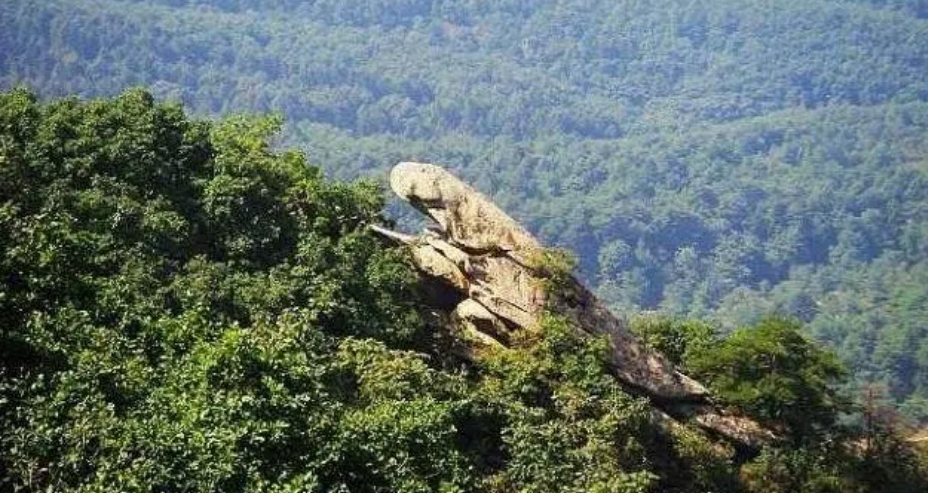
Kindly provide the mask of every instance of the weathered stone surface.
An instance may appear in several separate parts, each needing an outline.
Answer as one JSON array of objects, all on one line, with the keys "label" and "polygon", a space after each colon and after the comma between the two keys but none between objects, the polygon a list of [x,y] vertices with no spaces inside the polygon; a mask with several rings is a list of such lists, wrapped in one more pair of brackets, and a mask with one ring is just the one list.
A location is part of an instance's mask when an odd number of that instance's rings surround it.
[{"label": "weathered stone surface", "polygon": [[689,420],[706,429],[718,432],[739,443],[753,445],[768,442],[775,440],[774,433],[762,427],[756,422],[741,416],[725,414],[710,407],[702,407],[696,409]]},{"label": "weathered stone surface", "polygon": [[467,278],[455,262],[442,254],[442,252],[427,244],[420,244],[412,247],[413,260],[420,269],[429,275],[442,279],[455,288],[463,292],[468,292],[470,283]]},{"label": "weathered stone surface", "polygon": [[523,251],[540,249],[541,245],[521,225],[506,214],[488,199],[440,167],[424,163],[402,162],[394,167],[390,175],[390,186],[395,193],[432,217],[454,244],[476,251]]},{"label": "weathered stone surface", "polygon": [[565,296],[555,302],[555,311],[566,315],[585,331],[591,334],[606,335],[611,345],[611,363],[616,376],[630,385],[639,388],[647,394],[664,399],[683,400],[700,400],[708,395],[708,390],[699,383],[676,370],[673,365],[660,354],[643,346],[630,331],[623,320],[616,317],[587,289],[574,279]]},{"label": "weathered stone surface", "polygon": [[471,299],[465,299],[455,307],[451,315],[452,323],[471,337],[488,346],[502,346],[501,340],[507,340],[509,331],[501,320],[479,303]]},{"label": "weathered stone surface", "polygon": [[467,271],[471,256],[460,249],[441,239],[426,237],[425,240],[428,246],[439,252],[457,265],[462,271]]},{"label": "weathered stone surface", "polygon": [[468,277],[471,281],[471,288],[469,295],[473,298],[491,303],[497,308],[492,310],[502,317],[519,326],[531,325],[537,321],[544,307],[545,297],[540,280],[528,269],[504,255],[475,257],[471,259]]},{"label": "weathered stone surface", "polygon": [[430,281],[438,280],[457,295],[450,319],[476,343],[486,346],[505,345],[512,331],[535,327],[547,308],[567,317],[585,334],[606,335],[611,347],[609,363],[615,376],[630,390],[650,398],[655,405],[670,416],[688,419],[698,425],[742,444],[755,444],[768,440],[771,434],[749,419],[728,415],[712,406],[707,388],[680,372],[660,354],[643,346],[629,330],[624,320],[616,317],[587,289],[575,278],[569,276],[554,296],[545,292],[544,283],[548,274],[529,260],[539,258],[544,248],[531,234],[484,196],[440,167],[428,164],[404,162],[394,167],[389,179],[395,193],[435,220],[438,225],[438,232],[414,237],[376,228],[385,236],[410,245],[415,263]]},{"label": "weathered stone surface", "polygon": [[[397,165],[391,172],[391,188],[399,195],[436,220],[447,239],[425,239],[425,244],[414,247],[414,256],[422,269],[432,275],[442,277],[499,317],[516,326],[527,327],[537,323],[546,305],[546,296],[542,288],[543,278],[537,270],[525,265],[525,258],[538,255],[542,248],[539,242],[487,198],[446,171],[434,165],[405,162]],[[577,280],[571,280],[570,296],[557,302],[559,311],[570,316],[585,332],[607,335],[613,347],[612,365],[618,377],[648,393],[671,399],[696,399],[707,394],[706,388],[678,372],[660,355],[641,346],[628,330],[623,321],[615,317],[587,290]]]}]

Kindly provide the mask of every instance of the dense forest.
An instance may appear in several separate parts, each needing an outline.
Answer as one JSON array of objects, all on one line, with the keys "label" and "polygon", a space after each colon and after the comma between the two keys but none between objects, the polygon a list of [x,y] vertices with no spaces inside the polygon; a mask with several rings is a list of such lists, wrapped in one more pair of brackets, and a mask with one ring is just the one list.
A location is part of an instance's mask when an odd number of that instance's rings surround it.
[{"label": "dense forest", "polygon": [[[283,115],[287,122],[277,143],[300,148],[332,178],[379,177],[400,158],[443,163],[485,192],[547,242],[573,249],[580,260],[579,274],[621,314],[646,310],[711,321],[725,331],[757,323],[770,312],[797,317],[810,335],[834,348],[851,370],[857,386],[870,385],[911,419],[928,422],[928,81],[928,2],[921,0],[871,0],[569,1],[149,0],[7,0],[0,7],[0,87],[28,86],[43,97],[116,95],[131,86],[145,86],[157,99],[178,100],[199,116],[265,111]],[[393,216],[408,217],[402,209],[392,207]]]},{"label": "dense forest", "polygon": [[0,95],[0,361],[0,491],[458,492],[793,493],[922,493],[928,488],[928,451],[909,441],[878,402],[857,407],[839,390],[847,374],[834,355],[802,336],[799,322],[775,316],[725,335],[700,322],[678,322],[654,316],[636,318],[632,325],[643,340],[712,388],[718,403],[758,421],[774,435],[763,444],[734,444],[658,414],[647,399],[627,393],[609,371],[606,340],[582,335],[556,313],[515,336],[511,344],[463,361],[447,348],[466,343],[450,326],[431,322],[408,251],[379,241],[368,225],[385,223],[383,196],[373,182],[328,182],[300,151],[274,149],[270,143],[281,122],[274,118],[197,119],[188,117],[179,105],[159,103],[147,92],[133,89],[113,99],[40,101],[32,92],[16,90]]}]

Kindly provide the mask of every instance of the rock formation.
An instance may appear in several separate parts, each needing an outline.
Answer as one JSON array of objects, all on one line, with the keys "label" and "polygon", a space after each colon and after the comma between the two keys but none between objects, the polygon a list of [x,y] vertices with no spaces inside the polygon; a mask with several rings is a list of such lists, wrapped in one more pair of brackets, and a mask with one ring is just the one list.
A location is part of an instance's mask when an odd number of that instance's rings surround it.
[{"label": "rock formation", "polygon": [[606,336],[611,347],[609,364],[615,376],[629,391],[649,398],[664,419],[690,421],[739,445],[754,446],[770,438],[770,434],[750,419],[726,414],[713,405],[708,390],[701,384],[681,373],[660,354],[643,346],[629,330],[624,321],[610,313],[603,303],[571,275],[565,274],[558,287],[556,297],[543,288],[552,275],[545,261],[548,251],[531,234],[488,199],[440,167],[429,164],[403,162],[394,167],[390,176],[390,186],[397,195],[434,220],[438,227],[419,236],[404,235],[375,227],[381,234],[410,246],[414,261],[426,280],[439,292],[435,304],[450,311],[450,320],[477,344],[489,346],[506,346],[512,332],[535,326],[547,308],[567,317],[582,333]]}]

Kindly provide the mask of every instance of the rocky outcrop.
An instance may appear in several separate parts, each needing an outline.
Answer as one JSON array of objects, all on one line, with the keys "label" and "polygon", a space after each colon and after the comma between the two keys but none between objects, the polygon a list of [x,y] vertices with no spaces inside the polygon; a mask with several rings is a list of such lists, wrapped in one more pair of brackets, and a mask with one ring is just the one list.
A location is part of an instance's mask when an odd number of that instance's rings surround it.
[{"label": "rocky outcrop", "polygon": [[450,320],[476,343],[489,346],[506,346],[512,332],[535,326],[547,308],[564,316],[582,333],[605,336],[610,344],[610,366],[615,376],[629,391],[648,397],[658,409],[676,419],[689,421],[739,444],[753,446],[770,438],[770,434],[747,418],[725,414],[713,405],[708,390],[701,384],[681,373],[660,354],[642,345],[630,331],[623,320],[615,316],[586,288],[572,276],[566,275],[559,281],[556,297],[544,288],[552,273],[545,261],[547,251],[530,233],[487,198],[440,167],[429,164],[405,162],[394,166],[390,176],[390,186],[395,193],[434,220],[438,226],[418,236],[405,235],[378,228],[379,233],[410,246],[414,261],[427,280],[440,286],[445,294],[442,303],[450,305]]}]

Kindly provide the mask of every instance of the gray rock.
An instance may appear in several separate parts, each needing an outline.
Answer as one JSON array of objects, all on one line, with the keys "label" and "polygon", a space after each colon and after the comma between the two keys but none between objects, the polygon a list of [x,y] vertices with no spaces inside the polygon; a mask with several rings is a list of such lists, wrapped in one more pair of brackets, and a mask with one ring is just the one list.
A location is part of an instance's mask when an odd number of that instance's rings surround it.
[{"label": "gray rock", "polygon": [[486,346],[497,347],[504,346],[500,341],[508,338],[509,330],[501,320],[479,303],[471,299],[465,299],[455,307],[451,314],[451,321],[471,339]]},{"label": "gray rock", "polygon": [[438,166],[420,163],[403,162],[394,167],[390,176],[391,189],[437,223],[437,232],[414,237],[376,229],[387,237],[411,246],[414,261],[423,274],[456,292],[461,300],[453,310],[450,319],[473,343],[485,346],[504,346],[510,332],[535,327],[547,309],[565,317],[583,334],[606,336],[610,345],[609,363],[615,377],[630,391],[648,397],[662,413],[689,421],[741,444],[756,445],[770,439],[772,435],[749,418],[725,414],[713,405],[708,390],[698,382],[679,372],[665,357],[641,344],[628,328],[624,320],[615,316],[585,287],[572,275],[560,280],[556,293],[547,293],[545,286],[551,275],[538,261],[545,251],[540,242],[483,195]]},{"label": "gray rock", "polygon": [[507,215],[491,201],[440,167],[429,164],[402,162],[394,167],[390,175],[390,186],[396,194],[430,216],[448,236],[449,241],[468,250],[485,252],[497,250],[525,251],[541,249],[541,244],[517,222]]}]

